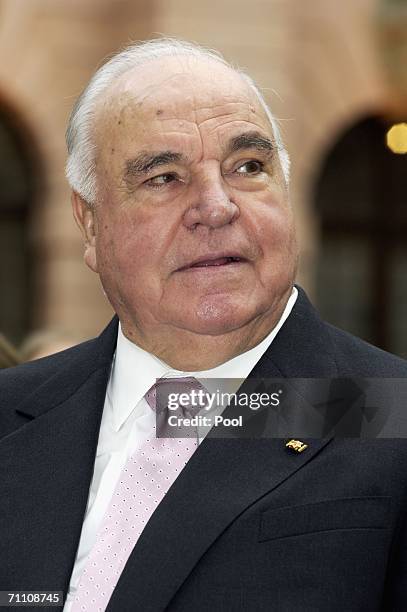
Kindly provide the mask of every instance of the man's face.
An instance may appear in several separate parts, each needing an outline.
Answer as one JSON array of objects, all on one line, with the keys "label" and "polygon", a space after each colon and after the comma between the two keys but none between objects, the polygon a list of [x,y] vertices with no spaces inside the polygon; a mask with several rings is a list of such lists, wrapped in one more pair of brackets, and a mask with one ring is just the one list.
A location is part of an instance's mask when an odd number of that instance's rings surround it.
[{"label": "man's face", "polygon": [[288,297],[295,273],[296,249],[292,214],[271,126],[255,95],[237,74],[214,62],[178,57],[151,62],[125,75],[115,82],[101,102],[97,115],[96,136],[99,193],[95,214],[96,248],[87,258],[88,264],[99,273],[105,290],[114,308],[131,335],[141,337],[154,328],[173,330],[180,329],[204,335],[222,335],[246,326],[257,319],[275,324]]}]

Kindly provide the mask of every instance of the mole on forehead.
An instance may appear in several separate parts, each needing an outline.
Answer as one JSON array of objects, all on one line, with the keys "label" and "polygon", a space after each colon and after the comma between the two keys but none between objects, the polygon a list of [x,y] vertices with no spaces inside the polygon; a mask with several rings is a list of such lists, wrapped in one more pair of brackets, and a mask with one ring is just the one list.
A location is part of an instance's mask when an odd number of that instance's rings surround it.
[{"label": "mole on forehead", "polygon": [[150,85],[140,87],[138,82],[132,81],[133,85],[130,89],[131,80],[127,79],[123,81],[119,79],[111,85],[103,99],[100,100],[101,120],[105,125],[107,120],[111,126],[122,129],[142,117],[143,121],[176,121],[183,120],[188,122],[200,124],[212,119],[222,120],[233,113],[240,114],[243,120],[261,124],[268,125],[268,121],[256,95],[250,87],[239,79],[239,86],[236,91],[225,90],[224,84],[216,88],[211,87],[207,89],[201,85],[201,90],[185,91],[171,87],[158,90]]},{"label": "mole on forehead", "polygon": [[105,105],[105,113],[119,125],[129,120],[143,116],[143,121],[156,119],[160,121],[181,120],[194,123],[199,123],[212,119],[227,117],[229,114],[232,119],[234,114],[241,119],[249,121],[255,117],[264,118],[264,113],[260,106],[256,108],[255,104],[247,100],[229,97],[224,100],[214,101],[211,105],[211,100],[191,100],[189,105],[185,100],[155,100],[119,99],[116,104]]}]

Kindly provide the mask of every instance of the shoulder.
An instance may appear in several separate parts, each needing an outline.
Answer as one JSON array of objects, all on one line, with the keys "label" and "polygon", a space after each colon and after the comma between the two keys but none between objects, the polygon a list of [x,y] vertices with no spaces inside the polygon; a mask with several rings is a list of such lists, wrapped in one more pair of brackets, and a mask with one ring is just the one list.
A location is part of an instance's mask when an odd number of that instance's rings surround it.
[{"label": "shoulder", "polygon": [[40,414],[48,407],[55,406],[77,390],[90,377],[98,370],[110,371],[117,340],[118,318],[115,316],[99,336],[53,355],[11,368],[0,371],[0,437],[8,434],[27,422],[27,418],[32,418]]},{"label": "shoulder", "polygon": [[403,378],[407,376],[407,361],[403,359],[376,347],[328,323],[324,322],[325,327],[329,336],[338,370],[341,375],[349,375],[365,377],[385,377],[394,378],[398,377]]},{"label": "shoulder", "polygon": [[83,374],[91,375],[93,371],[106,363],[111,363],[116,348],[118,321],[116,315],[98,337],[88,340],[68,349],[40,359],[0,371],[0,411],[11,403],[14,408],[44,384],[54,380],[59,383],[65,379],[70,380]]},{"label": "shoulder", "polygon": [[90,340],[50,356],[46,357],[13,367],[0,370],[0,434],[8,429],[5,425],[15,418],[15,410],[24,400],[58,375],[59,382],[64,374],[67,380],[72,379],[73,365],[88,353],[92,351],[94,340]]},{"label": "shoulder", "polygon": [[407,378],[407,362],[399,357],[386,352],[324,321],[310,301],[302,288],[296,285],[298,296],[291,313],[277,335],[265,360],[265,370],[271,361],[284,376],[294,378],[350,378],[354,377],[367,378]]}]

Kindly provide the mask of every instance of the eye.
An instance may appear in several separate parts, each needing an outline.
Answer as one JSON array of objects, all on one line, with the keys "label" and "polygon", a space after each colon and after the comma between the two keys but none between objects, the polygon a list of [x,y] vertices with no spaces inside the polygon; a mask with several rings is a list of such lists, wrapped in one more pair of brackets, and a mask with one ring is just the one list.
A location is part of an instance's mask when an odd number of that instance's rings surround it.
[{"label": "eye", "polygon": [[149,186],[155,188],[159,188],[172,182],[177,179],[176,175],[173,173],[164,173],[162,174],[151,178],[144,182]]},{"label": "eye", "polygon": [[264,166],[263,162],[261,162],[257,160],[251,160],[247,161],[236,169],[237,174],[255,175],[261,173],[263,170]]}]

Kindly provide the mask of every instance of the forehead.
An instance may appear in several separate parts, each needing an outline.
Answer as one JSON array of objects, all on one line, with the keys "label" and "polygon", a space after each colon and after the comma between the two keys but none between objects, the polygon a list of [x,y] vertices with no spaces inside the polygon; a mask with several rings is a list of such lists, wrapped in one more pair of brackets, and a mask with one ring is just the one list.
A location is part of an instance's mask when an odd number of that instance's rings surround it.
[{"label": "forehead", "polygon": [[196,132],[196,128],[203,133],[231,129],[238,124],[249,124],[248,129],[255,126],[272,137],[272,130],[266,114],[255,93],[246,81],[236,72],[216,61],[186,56],[178,56],[153,60],[126,73],[112,83],[99,103],[96,124],[96,132],[104,141],[105,137],[126,139],[129,132],[126,128],[130,128],[133,135],[137,134],[144,141],[140,144],[148,144],[149,139],[161,133]]}]

